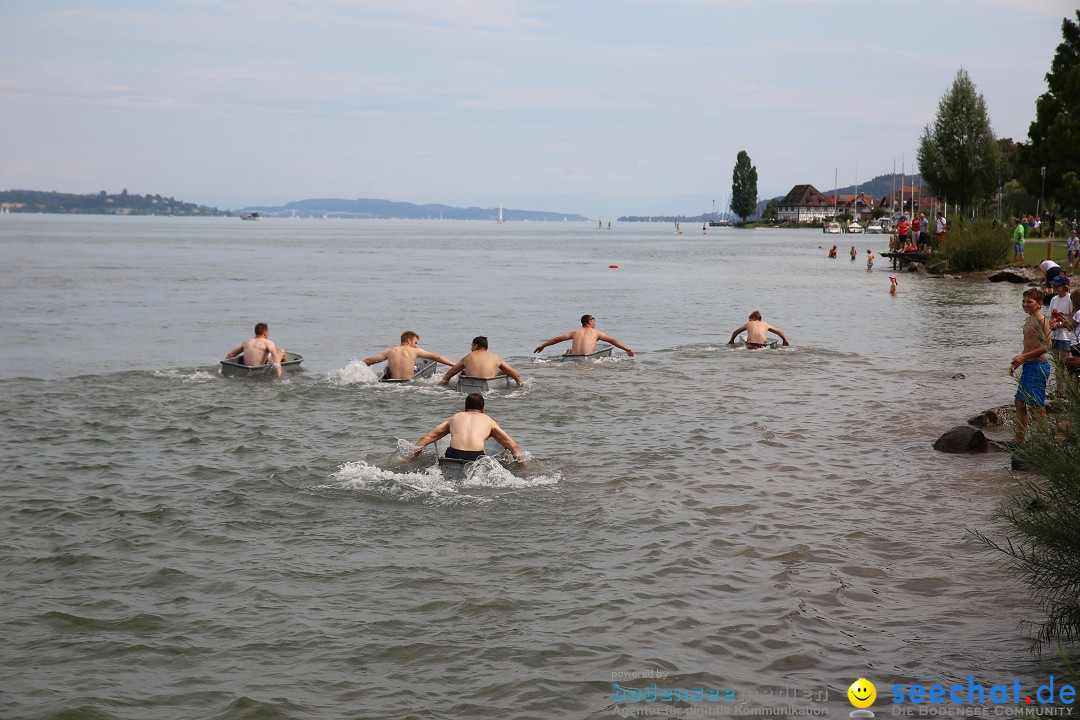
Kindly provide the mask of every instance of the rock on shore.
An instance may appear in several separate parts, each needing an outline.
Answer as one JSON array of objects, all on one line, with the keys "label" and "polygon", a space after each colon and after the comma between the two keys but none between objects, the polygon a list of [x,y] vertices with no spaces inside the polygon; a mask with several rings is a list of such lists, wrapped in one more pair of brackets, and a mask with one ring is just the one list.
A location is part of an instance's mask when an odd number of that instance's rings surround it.
[{"label": "rock on shore", "polygon": [[953,428],[941,436],[933,445],[934,449],[947,453],[985,453],[988,449],[988,441],[982,431],[969,425],[961,425]]},{"label": "rock on shore", "polygon": [[992,282],[1002,282],[1002,281],[1019,284],[1033,282],[1039,280],[1033,273],[1025,268],[1010,267],[991,272],[987,278]]}]

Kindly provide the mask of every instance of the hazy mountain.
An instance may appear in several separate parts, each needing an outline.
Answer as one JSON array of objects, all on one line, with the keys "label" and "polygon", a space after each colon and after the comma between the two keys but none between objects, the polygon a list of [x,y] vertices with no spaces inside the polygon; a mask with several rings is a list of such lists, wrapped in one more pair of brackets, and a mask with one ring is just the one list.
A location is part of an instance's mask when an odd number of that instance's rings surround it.
[{"label": "hazy mountain", "polygon": [[[253,206],[244,208],[237,212],[247,213],[256,212],[264,216],[275,217],[289,217],[293,216],[377,219],[446,219],[469,220],[499,220],[499,208],[482,208],[476,207],[462,208],[439,204],[418,205],[413,203],[361,198],[356,200],[340,199],[309,199],[278,206]],[[580,215],[565,213],[504,208],[501,216],[507,221],[584,221],[590,219]]]},{"label": "hazy mountain", "polygon": [[834,194],[855,194],[857,186],[858,192],[868,194],[878,199],[888,195],[894,190],[898,190],[901,185],[921,185],[921,175],[903,175],[890,173],[876,177],[870,180],[854,185],[828,190],[821,189],[820,192],[827,195]]}]

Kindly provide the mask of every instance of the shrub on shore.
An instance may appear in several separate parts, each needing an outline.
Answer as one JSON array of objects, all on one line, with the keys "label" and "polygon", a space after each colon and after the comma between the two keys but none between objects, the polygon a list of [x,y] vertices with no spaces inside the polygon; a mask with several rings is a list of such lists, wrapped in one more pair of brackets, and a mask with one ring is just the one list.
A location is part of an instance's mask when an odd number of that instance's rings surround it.
[{"label": "shrub on shore", "polygon": [[1029,427],[1025,442],[1014,451],[1014,458],[1033,475],[1020,478],[994,515],[1006,524],[1005,540],[998,542],[977,531],[976,535],[991,547],[1005,554],[1014,570],[1025,582],[1033,599],[1046,613],[1046,618],[1037,628],[1035,643],[1037,649],[1056,643],[1077,643],[1080,639],[1080,385],[1075,376],[1065,375],[1062,389],[1067,401],[1060,413]]},{"label": "shrub on shore", "polygon": [[951,271],[966,272],[994,269],[1003,266],[1011,256],[1011,235],[1009,230],[989,220],[980,220],[969,223],[959,219],[949,227],[943,253]]}]

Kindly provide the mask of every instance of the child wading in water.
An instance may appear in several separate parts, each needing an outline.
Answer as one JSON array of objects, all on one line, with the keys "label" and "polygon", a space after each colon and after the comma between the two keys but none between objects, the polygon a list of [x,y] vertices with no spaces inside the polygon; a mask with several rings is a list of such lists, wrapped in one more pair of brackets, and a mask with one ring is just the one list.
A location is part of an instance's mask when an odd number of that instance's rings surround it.
[{"label": "child wading in water", "polygon": [[1042,313],[1042,289],[1032,288],[1023,293],[1022,307],[1028,315],[1023,326],[1023,352],[1012,358],[1010,371],[1014,372],[1017,367],[1023,366],[1018,389],[1015,395],[1015,405],[1017,419],[1014,443],[1019,444],[1024,442],[1028,421],[1027,405],[1033,406],[1039,416],[1045,418],[1046,388],[1051,366],[1047,356],[1050,332],[1049,325]]},{"label": "child wading in water", "polygon": [[874,256],[871,250],[867,248],[867,271],[871,271],[873,266]]}]

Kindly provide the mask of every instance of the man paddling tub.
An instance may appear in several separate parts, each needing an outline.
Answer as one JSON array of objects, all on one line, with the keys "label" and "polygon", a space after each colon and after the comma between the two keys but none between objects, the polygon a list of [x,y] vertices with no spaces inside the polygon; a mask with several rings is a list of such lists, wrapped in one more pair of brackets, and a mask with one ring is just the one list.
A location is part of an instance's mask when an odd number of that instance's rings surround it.
[{"label": "man paddling tub", "polygon": [[472,341],[470,352],[448,370],[440,380],[440,384],[446,385],[456,374],[464,372],[464,376],[483,378],[489,378],[504,375],[511,377],[519,386],[524,384],[520,374],[500,357],[488,350],[488,340],[486,336],[477,336]]},{"label": "man paddling tub", "polygon": [[243,353],[243,365],[251,367],[261,366],[269,363],[273,363],[277,377],[281,377],[283,371],[281,365],[288,358],[285,349],[278,349],[273,341],[268,338],[269,331],[267,323],[257,323],[254,327],[254,337],[248,339],[228,352],[226,359],[231,358]]},{"label": "man paddling tub", "polygon": [[432,360],[451,367],[454,363],[443,356],[430,352],[418,347],[419,335],[411,330],[406,330],[401,334],[399,346],[388,348],[377,355],[365,359],[364,363],[368,366],[381,362],[386,361],[390,379],[401,380],[410,380],[415,372],[415,364],[418,357]]},{"label": "man paddling tub", "polygon": [[450,445],[445,453],[445,458],[474,461],[484,455],[484,447],[487,440],[493,438],[512,453],[516,461],[525,463],[524,453],[514,440],[492,419],[484,413],[485,400],[481,393],[471,393],[465,397],[465,410],[452,416],[438,425],[418,440],[412,451],[400,463],[408,463],[418,455],[424,447],[449,434],[451,438]]},{"label": "man paddling tub", "polygon": [[606,342],[626,352],[629,357],[634,357],[634,352],[616,339],[597,330],[594,316],[587,314],[581,317],[581,327],[546,341],[535,348],[534,353],[540,353],[544,348],[571,339],[572,344],[568,354],[589,354],[594,352],[598,340]]},{"label": "man paddling tub", "polygon": [[761,349],[768,345],[767,333],[772,332],[779,336],[786,347],[790,344],[783,332],[763,321],[760,312],[756,310],[749,315],[748,322],[736,329],[732,334],[728,344],[734,344],[736,337],[742,332],[746,331],[746,346],[748,350]]}]

